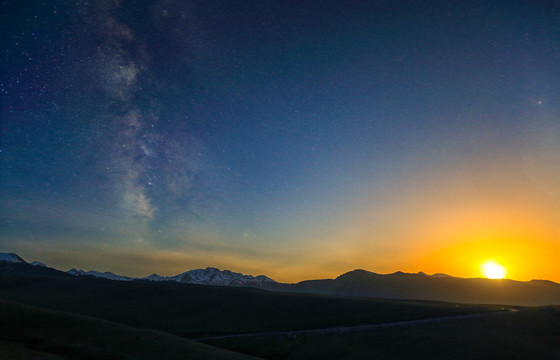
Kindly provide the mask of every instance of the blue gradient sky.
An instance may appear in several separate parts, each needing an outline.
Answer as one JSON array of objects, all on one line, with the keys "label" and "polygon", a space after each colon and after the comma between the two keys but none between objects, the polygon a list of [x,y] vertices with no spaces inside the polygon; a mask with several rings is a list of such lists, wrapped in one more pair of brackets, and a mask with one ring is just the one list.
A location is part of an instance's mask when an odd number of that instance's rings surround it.
[{"label": "blue gradient sky", "polygon": [[2,37],[7,45],[2,55],[2,109],[0,249],[57,267],[108,270],[126,275],[173,274],[199,267],[213,266],[254,274],[263,273],[282,281],[334,276],[357,267],[379,272],[406,271],[445,272],[460,276],[478,276],[477,264],[493,257],[507,264],[510,277],[521,279],[546,278],[559,281],[560,231],[560,7],[557,2],[495,1],[446,2],[436,1],[172,1],[104,1],[2,2]]}]

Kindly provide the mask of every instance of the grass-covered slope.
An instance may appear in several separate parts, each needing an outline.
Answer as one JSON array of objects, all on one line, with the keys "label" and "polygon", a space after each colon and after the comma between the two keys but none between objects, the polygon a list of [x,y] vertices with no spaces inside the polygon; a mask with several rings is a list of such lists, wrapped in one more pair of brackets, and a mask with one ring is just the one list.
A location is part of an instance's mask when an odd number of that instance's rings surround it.
[{"label": "grass-covered slope", "polygon": [[106,359],[170,359],[230,359],[247,360],[255,358],[184,339],[180,337],[157,331],[134,328],[107,321],[80,315],[44,309],[11,302],[0,301],[0,354],[2,359]]},{"label": "grass-covered slope", "polygon": [[426,323],[407,326],[384,328],[365,332],[329,335],[305,336],[294,338],[283,337],[235,338],[209,341],[213,345],[261,357],[270,360],[288,359],[295,360],[313,359],[332,360],[407,359],[490,359],[494,360],[527,359],[560,359],[560,307],[554,310],[545,311],[538,309],[468,318],[435,323]]},{"label": "grass-covered slope", "polygon": [[389,322],[471,313],[485,311],[475,306],[467,306],[444,303],[345,298],[315,295],[278,293],[256,289],[220,287],[161,282],[138,281],[124,282],[92,278],[84,278],[31,275],[27,276],[23,270],[17,271],[0,271],[0,298],[7,299],[40,307],[91,316],[136,327],[156,329],[186,337],[193,338],[209,335],[304,329]]}]

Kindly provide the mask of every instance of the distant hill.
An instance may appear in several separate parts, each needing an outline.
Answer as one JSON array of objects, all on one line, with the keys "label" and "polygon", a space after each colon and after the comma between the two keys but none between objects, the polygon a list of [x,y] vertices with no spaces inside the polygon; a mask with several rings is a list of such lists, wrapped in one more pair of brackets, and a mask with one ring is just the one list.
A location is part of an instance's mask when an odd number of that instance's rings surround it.
[{"label": "distant hill", "polygon": [[161,281],[157,282],[144,280],[116,281],[90,276],[73,276],[64,272],[25,264],[13,264],[0,267],[0,299],[22,303],[38,307],[84,315],[107,320],[138,328],[155,329],[191,338],[225,334],[306,329],[412,320],[436,317],[482,313],[496,310],[497,306],[462,305],[458,307],[454,304],[435,302],[419,302],[372,299],[359,299],[331,296],[274,292],[256,288],[243,287],[198,285],[171,281]]},{"label": "distant hill", "polygon": [[111,272],[103,272],[103,273],[96,271],[93,270],[87,271],[80,270],[73,268],[70,270],[66,272],[69,274],[75,276],[90,276],[108,279],[110,280],[125,281],[130,281],[134,280],[134,278],[125,276],[118,275]]},{"label": "distant hill", "polygon": [[443,274],[427,275],[423,273],[408,273],[398,272],[390,274],[379,274],[363,270],[355,270],[344,274],[335,279],[311,280],[293,284],[279,284],[268,288],[273,290],[345,296],[399,299],[432,300],[452,302],[487,304],[505,304],[533,306],[560,304],[560,284],[544,280],[535,280],[524,282],[506,279],[498,280],[478,278],[459,278]]},{"label": "distant hill", "polygon": [[[238,286],[261,287],[267,284],[273,284],[277,282],[264,275],[253,276],[235,272],[228,270],[222,270],[208,266],[206,269],[198,269],[192,270],[173,276],[162,276],[155,274],[142,278],[137,278],[120,275],[110,272],[101,272],[93,270],[86,271],[73,268],[65,273],[75,276],[87,276],[120,281],[145,280],[152,281],[173,281],[183,283],[206,285],[231,286]],[[0,253],[0,263],[19,264],[28,264],[20,257],[14,253]],[[34,261],[28,265],[33,265],[38,267],[47,268],[45,263]],[[26,268],[25,271],[34,271]]]},{"label": "distant hill", "polygon": [[16,254],[14,253],[0,253],[0,261],[4,262],[17,263],[26,263],[23,259]]},{"label": "distant hill", "polygon": [[[10,279],[21,278],[28,278],[31,276],[38,276],[61,277],[73,277],[65,272],[44,266],[37,265],[32,263],[30,264],[24,261],[12,261],[0,260],[0,281],[6,278]],[[22,259],[18,256],[17,258]]]},{"label": "distant hill", "polygon": [[200,269],[192,270],[172,277],[162,278],[165,280],[172,280],[185,283],[208,285],[235,286],[241,286],[254,285],[259,286],[268,283],[275,283],[277,282],[268,277],[263,275],[256,276],[246,275],[226,270],[220,270],[216,268],[209,267],[205,269]]},{"label": "distant hill", "polygon": [[430,300],[463,303],[486,304],[503,304],[529,306],[560,305],[560,284],[546,280],[518,281],[506,279],[461,278],[439,273],[430,276],[422,272],[416,273],[397,272],[390,274],[380,274],[359,269],[344,274],[334,279],[308,280],[293,284],[278,283],[265,275],[253,276],[215,268],[197,269],[167,277],[154,274],[144,278],[135,278],[119,275],[109,272],[87,271],[72,269],[65,273],[45,266],[41,263],[33,262],[35,266],[31,266],[15,253],[0,253],[0,268],[39,274],[46,273],[58,276],[62,274],[80,277],[93,277],[123,281],[143,280],[153,282],[174,282],[190,284],[244,287],[255,287],[275,291],[387,299]]},{"label": "distant hill", "polygon": [[134,278],[115,274],[111,272],[98,272],[93,270],[87,271],[72,269],[67,272],[75,276],[91,276],[121,281],[143,280],[156,281],[174,281],[184,283],[206,285],[231,286],[255,286],[259,287],[268,283],[275,283],[277,282],[266,276],[262,275],[257,276],[247,275],[226,270],[220,270],[209,266],[208,268],[191,270],[174,276],[170,276],[166,277],[155,274],[142,278]]},{"label": "distant hill", "polygon": [[29,264],[31,265],[43,267],[47,267],[46,264],[43,263],[38,261],[34,261],[30,263]]},{"label": "distant hill", "polygon": [[[120,281],[144,280],[155,281],[173,281],[183,283],[206,285],[231,286],[241,286],[260,287],[266,284],[277,283],[272,279],[263,275],[253,276],[234,272],[227,270],[221,270],[211,267],[204,269],[198,269],[192,270],[173,276],[162,276],[155,274],[142,278],[137,278],[120,275],[110,272],[101,272],[93,270],[86,271],[73,268],[65,273],[75,276],[88,276]],[[14,253],[0,253],[0,264],[4,263],[5,268],[6,263],[13,264],[27,264],[21,257]],[[38,261],[34,261],[28,264],[32,265],[39,267],[48,268],[44,263]],[[22,267],[18,269],[28,272],[34,272],[31,268]]]}]

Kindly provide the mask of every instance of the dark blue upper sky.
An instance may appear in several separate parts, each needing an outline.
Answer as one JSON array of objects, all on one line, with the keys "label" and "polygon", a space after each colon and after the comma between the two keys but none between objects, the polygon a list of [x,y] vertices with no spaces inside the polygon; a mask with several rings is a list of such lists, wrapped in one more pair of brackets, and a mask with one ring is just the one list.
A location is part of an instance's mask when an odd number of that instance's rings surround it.
[{"label": "dark blue upper sky", "polygon": [[[66,266],[105,267],[131,273],[153,272],[137,264],[167,261],[175,268],[208,265],[249,269],[305,269],[311,274],[365,263],[363,252],[386,258],[399,254],[394,266],[416,261],[402,255],[421,240],[412,228],[402,233],[421,214],[445,212],[468,199],[480,199],[480,212],[486,214],[486,202],[506,207],[503,198],[513,198],[521,210],[529,202],[554,218],[558,213],[558,186],[560,83],[560,4],[556,1],[149,1],[100,1],[2,1],[1,146],[1,248]],[[128,258],[117,267],[107,254]],[[372,255],[370,266],[389,267]],[[557,223],[547,236],[558,236]],[[531,200],[516,198],[531,191]]]}]

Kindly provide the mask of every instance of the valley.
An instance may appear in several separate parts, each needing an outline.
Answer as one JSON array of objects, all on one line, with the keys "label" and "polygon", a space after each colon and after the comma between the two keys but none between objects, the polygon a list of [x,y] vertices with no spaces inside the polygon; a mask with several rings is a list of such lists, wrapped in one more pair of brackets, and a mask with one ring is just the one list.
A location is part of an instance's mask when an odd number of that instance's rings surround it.
[{"label": "valley", "polygon": [[[442,358],[457,344],[471,350],[474,344],[493,346],[485,337],[496,338],[496,346],[501,347],[508,336],[522,339],[515,346],[528,347],[532,342],[542,347],[542,358],[560,350],[557,339],[560,334],[560,308],[552,306],[542,307],[515,306],[499,304],[473,304],[427,300],[371,298],[268,290],[256,287],[202,285],[171,281],[130,280],[120,281],[91,276],[77,276],[53,269],[20,262],[0,261],[0,297],[1,301],[0,348],[5,354],[28,354],[48,359],[163,358],[199,358],[218,359],[225,358],[302,359],[314,358],[315,353],[326,359],[359,359],[375,353],[382,357],[406,358],[423,348],[423,343],[443,342],[417,358]],[[403,337],[408,338],[406,347],[397,346]],[[520,327],[524,329],[535,329],[519,335]],[[498,335],[493,332],[496,327],[502,330]]]}]

